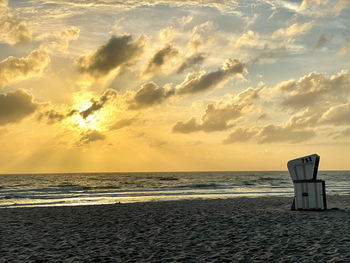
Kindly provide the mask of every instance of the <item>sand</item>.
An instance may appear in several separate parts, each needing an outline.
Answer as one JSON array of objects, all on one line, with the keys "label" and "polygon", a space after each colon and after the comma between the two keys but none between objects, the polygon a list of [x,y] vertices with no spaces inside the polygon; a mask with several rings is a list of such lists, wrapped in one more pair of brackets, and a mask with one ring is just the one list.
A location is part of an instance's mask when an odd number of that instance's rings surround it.
[{"label": "sand", "polygon": [[0,209],[0,262],[172,262],[350,262],[350,196],[328,196],[329,208],[336,207],[340,210],[329,210],[325,212],[290,212],[291,198],[243,198],[220,200],[202,200],[123,204],[91,206]]}]

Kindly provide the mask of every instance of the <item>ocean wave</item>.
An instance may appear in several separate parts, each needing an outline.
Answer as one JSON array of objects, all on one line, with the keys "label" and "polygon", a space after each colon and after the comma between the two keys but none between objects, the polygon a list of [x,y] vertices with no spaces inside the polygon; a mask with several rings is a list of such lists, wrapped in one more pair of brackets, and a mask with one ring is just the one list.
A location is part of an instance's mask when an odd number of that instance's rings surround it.
[{"label": "ocean wave", "polygon": [[67,188],[74,188],[83,187],[77,184],[66,183],[62,183],[57,185],[52,185],[51,187]]},{"label": "ocean wave", "polygon": [[[225,188],[229,186],[227,185],[211,183],[206,184],[204,183],[199,183],[197,184],[180,185],[171,187],[172,188],[178,189],[179,188],[186,188],[184,189],[193,188]],[[168,188],[170,187],[166,187],[164,188]]]},{"label": "ocean wave", "polygon": [[180,179],[173,177],[158,177],[158,180],[163,181],[177,181]]},{"label": "ocean wave", "polygon": [[121,187],[119,186],[82,186],[82,190],[103,190],[112,189],[110,190],[115,189],[121,189]]}]

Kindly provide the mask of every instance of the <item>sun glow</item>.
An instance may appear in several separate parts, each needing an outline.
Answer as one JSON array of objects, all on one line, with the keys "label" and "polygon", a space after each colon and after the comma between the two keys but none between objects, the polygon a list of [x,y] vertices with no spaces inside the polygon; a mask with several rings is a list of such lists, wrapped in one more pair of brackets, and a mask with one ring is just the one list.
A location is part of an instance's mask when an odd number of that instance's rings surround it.
[{"label": "sun glow", "polygon": [[81,115],[81,112],[85,111],[91,107],[92,103],[90,99],[87,100],[85,99],[79,101],[75,104],[73,108],[77,110],[77,113],[73,115],[72,116],[69,120],[69,124],[80,131],[83,130],[100,130],[102,129],[103,115],[103,110],[98,111],[91,114],[85,118]]}]

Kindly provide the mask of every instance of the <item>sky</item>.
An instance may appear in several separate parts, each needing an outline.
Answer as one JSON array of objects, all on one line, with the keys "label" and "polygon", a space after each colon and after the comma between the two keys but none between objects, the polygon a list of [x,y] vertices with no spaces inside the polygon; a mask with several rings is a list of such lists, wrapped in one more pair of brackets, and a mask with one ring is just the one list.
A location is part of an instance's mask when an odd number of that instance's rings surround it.
[{"label": "sky", "polygon": [[201,171],[286,170],[287,160],[317,152],[321,156],[320,169],[335,170],[350,169],[350,1],[346,0],[187,0],[95,0],[0,0],[0,173],[179,171]]}]

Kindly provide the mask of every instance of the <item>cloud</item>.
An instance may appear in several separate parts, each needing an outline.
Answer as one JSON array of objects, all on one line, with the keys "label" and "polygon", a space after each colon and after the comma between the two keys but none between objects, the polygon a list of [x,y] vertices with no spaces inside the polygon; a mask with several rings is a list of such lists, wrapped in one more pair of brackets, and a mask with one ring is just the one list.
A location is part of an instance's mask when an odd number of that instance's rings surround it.
[{"label": "cloud", "polygon": [[287,108],[300,109],[324,103],[327,101],[340,102],[344,100],[344,96],[348,96],[350,89],[350,74],[346,71],[341,71],[341,72],[328,78],[325,74],[313,72],[297,80],[291,80],[283,82],[277,85],[277,90],[282,93],[287,94],[287,97],[282,101],[282,105]]},{"label": "cloud", "polygon": [[38,36],[38,40],[47,40],[45,41],[51,40],[48,44],[44,44],[44,46],[48,47],[50,49],[57,50],[61,52],[66,53],[68,52],[69,43],[73,40],[77,40],[79,37],[80,33],[80,29],[76,27],[72,26],[68,28],[67,28],[59,33],[60,34],[54,33],[56,34],[45,34],[39,37]]},{"label": "cloud", "polygon": [[265,113],[261,114],[257,119],[258,120],[263,120],[268,118],[268,115]]},{"label": "cloud", "polygon": [[347,0],[338,0],[338,2],[336,4],[333,9],[336,14],[339,15],[342,10],[350,6],[350,2]]},{"label": "cloud", "polygon": [[121,129],[125,127],[129,126],[134,123],[137,119],[135,118],[127,118],[119,120],[109,127],[109,130],[116,130]]},{"label": "cloud", "polygon": [[265,44],[263,49],[261,53],[257,56],[252,59],[251,58],[251,63],[255,64],[256,63],[260,62],[261,60],[268,59],[274,59],[283,57],[287,56],[287,46],[283,45],[282,45],[275,47],[271,47],[267,44]]},{"label": "cloud", "polygon": [[249,129],[246,129],[238,128],[228,136],[223,142],[225,144],[230,144],[238,142],[245,142],[250,140],[256,133],[254,131],[250,131]]},{"label": "cloud", "polygon": [[203,53],[196,53],[191,56],[186,58],[180,66],[177,71],[178,75],[179,74],[185,71],[186,69],[191,68],[195,66],[200,64],[206,59],[207,55]]},{"label": "cloud", "polygon": [[45,117],[47,118],[47,122],[48,124],[52,124],[58,122],[59,122],[66,118],[66,115],[58,112],[54,110],[49,110],[38,114],[38,120],[40,121]]},{"label": "cloud", "polygon": [[188,74],[184,82],[180,84],[174,89],[170,89],[169,85],[165,85],[165,87],[159,87],[156,83],[152,82],[147,83],[141,86],[141,87],[132,98],[128,101],[129,109],[139,109],[148,107],[159,104],[163,102],[172,96],[180,96],[189,94],[196,93],[210,89],[215,87],[219,84],[225,81],[232,76],[243,73],[245,69],[245,65],[237,60],[228,59],[222,69],[213,72],[207,73],[196,73]]},{"label": "cloud", "polygon": [[108,101],[112,100],[117,95],[116,91],[112,89],[107,89],[101,96],[96,99],[97,98],[92,98],[91,101],[92,104],[86,109],[82,111],[80,111],[76,109],[70,109],[70,107],[68,107],[60,111],[58,111],[54,109],[45,110],[38,113],[38,121],[40,121],[44,120],[49,124],[59,123],[67,118],[71,117],[75,114],[79,113],[79,114],[83,119],[87,119],[89,116],[102,109]]},{"label": "cloud", "polygon": [[300,8],[301,10],[306,9],[312,6],[319,6],[323,4],[327,4],[328,0],[303,0],[300,6]]},{"label": "cloud", "polygon": [[346,39],[346,40],[342,47],[337,51],[336,55],[341,56],[346,55],[350,50],[350,39]]},{"label": "cloud", "polygon": [[280,38],[284,39],[285,38],[290,38],[290,40],[293,36],[306,34],[313,26],[314,22],[313,21],[309,21],[311,22],[308,22],[301,24],[296,23],[286,28],[282,28],[278,30],[273,33],[272,38],[278,39]]},{"label": "cloud", "polygon": [[324,36],[326,35],[322,34],[321,35],[318,40],[315,46],[315,49],[319,49],[323,47],[325,47],[323,46],[327,43],[328,39]]},{"label": "cloud", "polygon": [[0,7],[7,7],[8,5],[8,0],[0,0]]},{"label": "cloud", "polygon": [[188,45],[195,52],[197,52],[199,48],[206,44],[210,42],[214,39],[215,27],[213,22],[211,21],[207,21],[203,23],[194,27],[192,31],[191,38]]},{"label": "cloud", "polygon": [[190,133],[201,130],[201,128],[199,124],[197,124],[196,120],[194,117],[189,120],[190,121],[184,122],[180,121],[175,124],[172,129],[172,132],[175,133]]},{"label": "cloud", "polygon": [[85,119],[89,116],[100,110],[108,101],[116,96],[116,91],[112,89],[108,89],[108,90],[104,92],[102,96],[97,100],[93,99],[91,100],[92,104],[90,107],[85,110],[80,112],[80,115]]},{"label": "cloud", "polygon": [[350,128],[348,128],[344,130],[341,132],[341,135],[346,136],[350,136]]},{"label": "cloud", "polygon": [[41,112],[39,112],[38,117],[38,121],[40,121],[44,119],[46,119],[47,124],[51,125],[52,124],[60,122],[65,119],[72,116],[76,113],[78,113],[78,111],[73,109],[74,110],[71,110],[67,113],[62,113],[52,109]]},{"label": "cloud", "polygon": [[229,101],[229,103],[220,102],[216,104],[208,104],[205,114],[201,118],[201,123],[197,123],[195,118],[191,118],[189,121],[185,122],[180,121],[175,124],[171,130],[175,133],[189,133],[199,131],[210,132],[226,130],[234,126],[230,122],[237,119],[245,114],[249,111],[249,109],[253,102],[253,100],[258,98],[259,90],[255,90],[249,87],[248,89],[239,94]]},{"label": "cloud", "polygon": [[162,103],[164,101],[171,96],[175,94],[173,90],[167,90],[166,88],[160,87],[155,83],[154,82],[150,82],[141,86],[141,87],[136,93],[132,99],[128,101],[130,110],[131,109],[139,109],[144,108]]},{"label": "cloud", "polygon": [[80,72],[89,74],[94,77],[97,78],[105,76],[113,70],[118,68],[129,62],[130,62],[138,58],[138,57],[142,52],[144,44],[144,37],[139,37],[136,41],[132,42],[132,37],[129,35],[124,35],[116,37],[114,35],[107,43],[91,54],[83,56],[78,58],[76,62]]},{"label": "cloud", "polygon": [[17,90],[17,91],[4,94],[0,94],[0,126],[5,125],[9,123],[13,123],[18,122],[24,118],[34,113],[38,106],[34,101],[34,99],[32,95],[28,93],[21,89]]},{"label": "cloud", "polygon": [[50,58],[46,52],[42,50],[33,50],[27,57],[23,58],[16,58],[11,56],[0,62],[0,88],[2,88],[14,81],[28,78],[40,75],[49,63],[50,62]]},{"label": "cloud", "polygon": [[152,74],[152,75],[160,71],[161,67],[169,61],[178,55],[178,51],[170,44],[158,51],[157,51],[149,62],[147,67],[143,74]]},{"label": "cloud", "polygon": [[349,0],[303,0],[300,6],[299,11],[306,15],[312,15],[318,17],[326,16],[330,14],[337,15],[339,15],[343,9],[347,8],[350,4]]},{"label": "cloud", "polygon": [[188,74],[184,82],[176,87],[176,93],[179,95],[189,94],[196,93],[208,90],[213,88],[227,80],[231,77],[243,73],[245,69],[245,65],[238,60],[234,59],[228,59],[224,64],[222,68],[212,72],[208,73],[194,73]]},{"label": "cloud", "polygon": [[21,18],[14,12],[6,6],[8,1],[0,1],[0,42],[4,42],[12,45],[30,42],[32,41],[32,33],[28,26],[27,21]]},{"label": "cloud", "polygon": [[230,144],[238,142],[245,142],[255,139],[259,144],[270,143],[289,143],[293,144],[303,142],[311,139],[316,137],[316,133],[311,129],[295,129],[292,127],[284,125],[278,125],[270,124],[264,127],[244,128],[238,128],[229,135],[223,142],[225,144]]},{"label": "cloud", "polygon": [[271,123],[263,127],[253,127],[247,128],[239,127],[222,142],[228,144],[243,141],[254,140],[259,143],[298,143],[310,140],[316,137],[316,127],[332,125],[336,127],[343,125],[350,125],[350,102],[348,102],[350,87],[350,74],[346,71],[342,71],[328,78],[325,74],[313,72],[296,80],[285,81],[275,86],[274,90],[278,98],[282,100],[281,105],[285,108],[297,111],[285,123],[278,125]]},{"label": "cloud", "polygon": [[319,123],[324,124],[343,125],[350,125],[350,102],[349,102],[345,104],[340,104],[332,107],[327,110],[322,116],[319,121]]},{"label": "cloud", "polygon": [[256,46],[260,44],[260,38],[259,33],[254,32],[250,30],[245,33],[239,38],[237,40],[235,44],[235,45],[237,48],[246,47],[252,47]]},{"label": "cloud", "polygon": [[[304,76],[297,80],[291,80],[282,82],[274,87],[274,92],[269,94],[276,95],[284,109],[291,109],[296,112],[285,122],[281,124],[277,124],[271,123],[262,127],[238,127],[222,142],[225,144],[252,140],[258,143],[298,143],[310,140],[316,137],[316,129],[324,126],[328,128],[331,126],[337,127],[350,125],[350,104],[349,100],[350,88],[350,76],[348,72],[343,70],[336,74],[329,77],[322,73],[317,73],[313,72]],[[199,130],[198,125],[191,125]]]},{"label": "cloud", "polygon": [[284,126],[279,126],[271,124],[269,125],[264,127],[256,134],[259,143],[271,143],[278,142],[297,143],[309,140],[310,139],[315,137],[316,135],[314,131],[309,129],[294,129],[290,127]]},{"label": "cloud", "polygon": [[86,132],[85,132],[81,134],[81,138],[79,140],[77,144],[79,146],[86,145],[99,140],[105,140],[106,136],[100,132],[95,130],[91,130]]},{"label": "cloud", "polygon": [[166,41],[172,41],[174,39],[175,35],[175,31],[173,27],[171,26],[169,26],[160,31],[159,36],[160,39]]},{"label": "cloud", "polygon": [[170,6],[192,6],[199,7],[197,6],[206,7],[211,7],[216,9],[223,13],[238,13],[236,9],[238,4],[236,0],[232,1],[214,0],[207,0],[203,1],[193,0],[156,0],[158,1],[150,0],[127,0],[123,1],[117,0],[64,0],[50,0],[49,3],[62,4],[60,5],[67,4],[82,7],[100,6],[109,7],[129,8],[134,8],[142,6],[153,6],[157,5],[166,4]]}]

